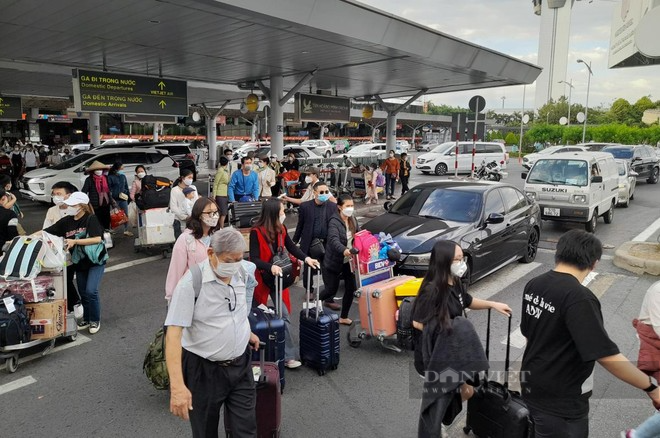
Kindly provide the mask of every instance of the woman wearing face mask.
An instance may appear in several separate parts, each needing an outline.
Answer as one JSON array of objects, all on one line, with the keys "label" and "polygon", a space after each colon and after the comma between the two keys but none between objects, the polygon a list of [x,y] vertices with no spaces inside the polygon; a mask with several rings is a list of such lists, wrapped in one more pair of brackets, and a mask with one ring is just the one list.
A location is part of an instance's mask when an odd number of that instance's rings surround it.
[{"label": "woman wearing face mask", "polygon": [[[101,243],[104,230],[89,204],[90,198],[85,193],[75,192],[63,201],[68,210],[67,215],[57,222],[44,230],[48,233],[65,238],[66,249],[73,253],[75,246],[95,245]],[[96,334],[100,328],[100,310],[99,287],[105,268],[105,261],[101,264],[96,264],[86,257],[71,266],[76,273],[78,290],[81,297],[84,311],[84,320],[78,323],[78,330],[89,327],[90,334]]]},{"label": "woman wearing face mask", "polygon": [[394,193],[395,185],[399,178],[400,168],[400,163],[398,159],[397,160],[393,150],[390,150],[388,158],[382,163],[381,168],[385,176],[386,182],[385,186],[386,198],[389,200],[394,199]]},{"label": "woman wearing face mask", "polygon": [[[437,337],[441,331],[451,329],[453,319],[463,315],[464,309],[478,310],[493,309],[509,317],[512,311],[506,303],[490,301],[474,298],[467,292],[467,288],[461,278],[467,271],[468,267],[461,247],[454,242],[446,240],[440,240],[433,247],[429,264],[429,269],[423,280],[417,297],[412,307],[415,345],[415,368],[422,376],[427,368],[422,355],[422,344],[428,345],[427,341],[434,343],[432,339],[427,340],[423,339],[422,332],[426,336],[428,332],[423,330],[425,325],[437,322],[438,329],[429,335]],[[439,418],[438,422],[431,425],[420,420],[420,436],[440,436],[440,430],[428,432],[434,425],[439,428],[446,409],[451,402],[455,394],[450,392],[438,399],[436,405],[437,409],[433,413],[433,418]],[[473,393],[472,386],[464,382],[460,388],[460,394],[463,401],[469,399]]]},{"label": "woman wearing face mask", "polygon": [[[261,213],[257,222],[250,233],[250,260],[257,266],[256,279],[259,284],[255,291],[253,305],[267,304],[269,295],[275,301],[275,291],[270,288],[275,286],[266,283],[264,273],[269,273],[273,276],[279,276],[283,271],[279,266],[272,264],[272,259],[279,247],[284,247],[288,252],[299,260],[304,260],[307,265],[314,267],[320,266],[318,261],[307,256],[296,246],[288,235],[286,228],[283,223],[286,218],[284,204],[278,199],[268,199],[262,205]],[[298,368],[301,364],[296,358],[298,349],[295,345],[290,332],[290,322],[289,315],[291,310],[289,290],[285,289],[282,293],[284,305],[282,309],[285,326],[285,365],[289,368]]]},{"label": "woman wearing face mask", "polygon": [[228,167],[229,161],[225,156],[221,156],[216,174],[214,179],[213,194],[220,211],[219,227],[223,229],[225,219],[228,214],[228,187],[230,175]]},{"label": "woman wearing face mask", "polygon": [[287,171],[294,170],[299,171],[300,165],[299,161],[295,156],[293,153],[289,153],[287,156],[286,160],[281,164],[285,171]]},{"label": "woman wearing face mask", "polygon": [[333,299],[338,290],[340,279],[343,276],[345,288],[343,296],[339,324],[350,325],[352,322],[348,317],[356,288],[355,277],[351,270],[350,261],[353,237],[359,229],[358,221],[354,216],[354,202],[350,194],[341,194],[337,201],[339,215],[332,216],[328,221],[328,230],[325,251],[325,256],[323,260],[323,276],[325,288],[321,298],[324,303],[334,303]]},{"label": "woman wearing face mask", "polygon": [[137,194],[141,192],[141,180],[147,175],[146,168],[142,165],[138,165],[135,169],[135,177],[133,181],[129,190],[129,195],[131,202],[135,202],[136,193]]},{"label": "woman wearing face mask", "polygon": [[275,172],[269,165],[271,160],[267,157],[262,157],[259,161],[261,164],[260,168],[258,172],[258,177],[260,193],[260,198],[267,197],[271,197],[272,195],[271,187],[275,186],[276,180]]},{"label": "woman wearing face mask", "polygon": [[[120,162],[115,162],[109,172],[108,177],[109,185],[112,197],[117,206],[123,210],[128,218],[128,202],[130,193],[126,177],[123,171],[123,164]],[[128,222],[123,225],[123,235],[131,238],[134,234],[128,230],[129,225]]]},{"label": "woman wearing face mask", "polygon": [[4,207],[13,211],[19,219],[22,219],[24,216],[17,202],[16,196],[11,193],[12,187],[13,187],[11,177],[7,175],[2,174],[0,177],[0,187],[4,188],[8,199]]},{"label": "woman wearing face mask", "polygon": [[175,238],[178,238],[181,234],[182,230],[186,228],[186,223],[189,218],[186,208],[187,200],[183,193],[183,189],[192,185],[193,181],[193,172],[189,169],[184,169],[180,173],[180,177],[175,182],[170,193],[170,198],[169,209],[175,215],[174,228]]},{"label": "woman wearing face mask", "polygon": [[99,221],[105,230],[110,230],[110,215],[111,205],[113,201],[110,191],[109,184],[107,177],[104,173],[109,167],[98,161],[94,161],[85,171],[89,174],[83,185],[81,191],[89,196],[91,206],[92,206]]},{"label": "woman wearing face mask", "polygon": [[13,184],[17,185],[22,174],[24,166],[24,161],[23,156],[20,149],[18,145],[15,145],[11,154],[12,171],[13,179]]}]

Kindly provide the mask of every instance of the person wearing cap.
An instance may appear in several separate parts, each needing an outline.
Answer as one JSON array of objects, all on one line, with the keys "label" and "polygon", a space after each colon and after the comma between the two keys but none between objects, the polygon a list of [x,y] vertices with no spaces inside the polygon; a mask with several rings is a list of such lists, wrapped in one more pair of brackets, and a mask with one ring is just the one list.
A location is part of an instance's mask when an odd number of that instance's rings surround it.
[{"label": "person wearing cap", "polygon": [[[74,192],[62,201],[67,207],[68,214],[58,221],[42,231],[64,238],[66,249],[73,253],[75,246],[97,245],[102,243],[104,230],[99,220],[92,209],[89,196],[82,192]],[[75,270],[78,289],[81,298],[84,311],[83,321],[78,322],[78,330],[89,327],[89,333],[94,334],[100,330],[100,309],[99,288],[105,269],[105,262],[98,264],[86,256],[71,266]],[[105,251],[105,247],[101,247],[101,251]]]},{"label": "person wearing cap", "polygon": [[81,191],[89,196],[90,203],[99,221],[105,230],[110,230],[110,214],[112,199],[108,180],[104,172],[110,167],[98,161],[94,161],[85,171],[88,175],[82,187]]},{"label": "person wearing cap", "polygon": [[[309,167],[303,172],[306,174],[305,181],[307,188],[303,194],[302,198],[294,198],[287,196],[282,196],[282,199],[292,204],[300,206],[303,202],[310,201],[315,199],[315,194],[313,188],[315,184],[319,181],[319,176],[320,172],[319,168],[315,167]],[[337,201],[335,197],[331,193],[328,201],[336,203]]]}]

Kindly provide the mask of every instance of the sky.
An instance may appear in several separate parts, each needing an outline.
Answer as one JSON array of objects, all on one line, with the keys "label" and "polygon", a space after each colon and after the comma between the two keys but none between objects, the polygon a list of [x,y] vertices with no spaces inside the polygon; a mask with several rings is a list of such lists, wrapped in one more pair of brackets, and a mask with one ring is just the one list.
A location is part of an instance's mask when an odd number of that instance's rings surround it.
[{"label": "sky", "polygon": [[[479,44],[525,61],[536,63],[538,48],[541,17],[534,15],[531,0],[359,0],[363,3],[473,43]],[[614,11],[619,9],[621,0],[575,1],[572,14],[567,81],[573,80],[572,102],[585,104],[588,70],[576,61],[581,58],[592,63],[593,74],[588,105],[609,107],[615,99],[622,97],[633,103],[642,96],[650,95],[652,100],[660,100],[660,66],[607,69],[611,24]],[[504,108],[523,108],[523,86],[517,86],[433,95],[426,97],[434,103],[466,107],[471,96],[478,93],[485,97],[488,109],[501,109],[504,97]],[[525,103],[527,108],[534,105],[534,85],[527,86]]]}]

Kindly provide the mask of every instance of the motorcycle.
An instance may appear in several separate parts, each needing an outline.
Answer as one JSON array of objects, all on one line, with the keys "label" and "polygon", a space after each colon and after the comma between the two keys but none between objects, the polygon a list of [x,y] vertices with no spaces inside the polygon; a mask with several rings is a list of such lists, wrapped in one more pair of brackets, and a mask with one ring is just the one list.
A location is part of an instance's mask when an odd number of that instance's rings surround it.
[{"label": "motorcycle", "polygon": [[504,175],[499,164],[494,160],[488,163],[484,160],[479,168],[475,173],[475,177],[479,180],[487,180],[500,181]]}]

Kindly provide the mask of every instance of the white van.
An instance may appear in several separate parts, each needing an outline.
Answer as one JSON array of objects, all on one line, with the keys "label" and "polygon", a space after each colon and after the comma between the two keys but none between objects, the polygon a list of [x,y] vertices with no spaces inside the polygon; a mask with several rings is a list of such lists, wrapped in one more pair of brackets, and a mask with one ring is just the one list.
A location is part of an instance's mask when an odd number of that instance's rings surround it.
[{"label": "white van", "polygon": [[[422,154],[417,158],[415,168],[425,174],[432,172],[439,176],[455,170],[456,153],[456,142],[447,142],[437,146],[428,153]],[[502,170],[506,169],[509,157],[503,144],[495,142],[476,142],[476,151],[474,159],[475,169],[479,167],[484,160],[488,163],[495,161],[499,164]],[[459,142],[458,167],[458,173],[470,173],[472,169],[472,156],[473,142]]]},{"label": "white van", "polygon": [[522,177],[525,181],[524,192],[539,204],[542,219],[547,220],[584,223],[587,231],[594,233],[599,216],[603,216],[605,223],[612,223],[618,192],[618,171],[616,162],[611,154],[598,152],[577,152],[560,154],[538,159],[529,173],[522,173]]}]

